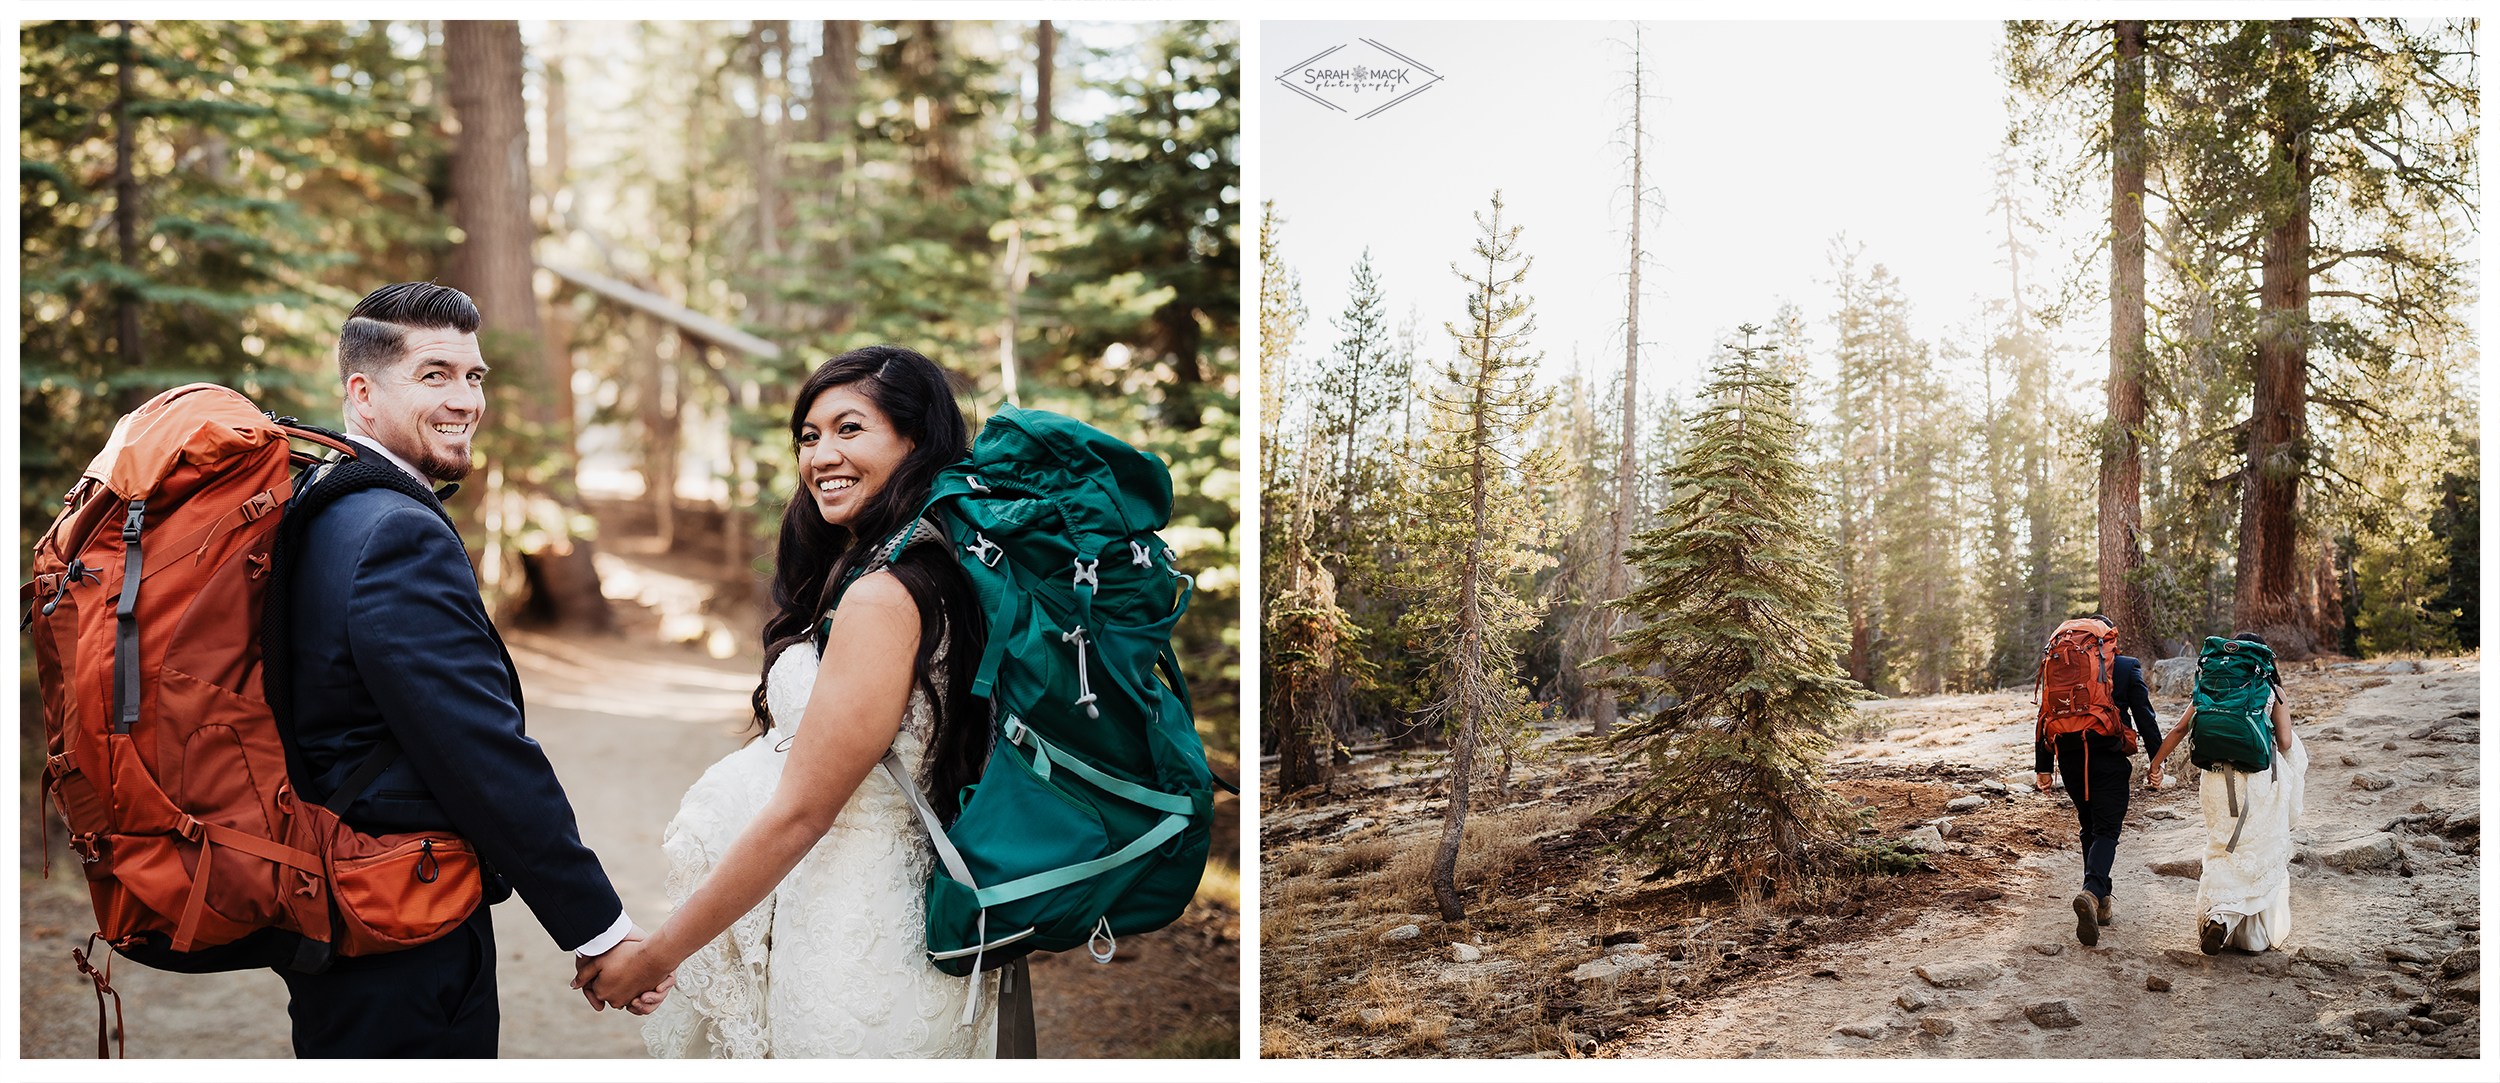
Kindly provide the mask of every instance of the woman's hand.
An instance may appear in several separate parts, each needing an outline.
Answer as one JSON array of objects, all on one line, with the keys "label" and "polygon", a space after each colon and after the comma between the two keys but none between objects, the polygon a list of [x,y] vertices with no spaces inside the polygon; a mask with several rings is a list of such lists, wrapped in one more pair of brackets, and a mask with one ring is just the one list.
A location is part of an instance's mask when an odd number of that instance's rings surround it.
[{"label": "woman's hand", "polygon": [[583,960],[572,987],[585,989],[600,1005],[626,1008],[639,1016],[657,1007],[673,983],[673,968],[679,960],[670,958],[663,949],[655,948],[648,939],[623,942],[603,955]]},{"label": "woman's hand", "polygon": [[2038,772],[2036,776],[2036,788],[2040,793],[2045,794],[2051,789],[2053,778],[2051,774],[2046,772]]}]

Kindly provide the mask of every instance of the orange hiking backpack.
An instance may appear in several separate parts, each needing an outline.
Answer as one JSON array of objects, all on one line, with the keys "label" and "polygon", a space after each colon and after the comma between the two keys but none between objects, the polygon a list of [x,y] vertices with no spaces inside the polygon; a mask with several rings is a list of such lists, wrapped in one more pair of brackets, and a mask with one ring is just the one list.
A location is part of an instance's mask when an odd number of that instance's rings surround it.
[{"label": "orange hiking backpack", "polygon": [[2044,646],[2038,677],[2039,711],[2035,740],[2049,744],[2054,757],[2056,738],[2069,733],[2101,733],[2117,737],[2127,755],[2137,751],[2136,734],[2122,722],[2114,697],[2113,672],[2117,656],[2115,627],[2094,618],[2080,618],[2061,623]]},{"label": "orange hiking backpack", "polygon": [[[399,750],[387,742],[323,807],[298,797],[288,770],[290,751],[264,694],[261,627],[278,527],[295,488],[291,467],[317,460],[290,447],[290,437],[355,455],[345,437],[265,415],[233,389],[194,383],[159,395],[125,418],[64,500],[65,508],[37,545],[21,599],[32,636],[47,741],[42,798],[58,808],[87,877],[102,937],[118,953],[159,969],[199,972],[281,966],[315,972],[336,955],[372,955],[424,943],[450,931],[480,903],[483,880],[466,842],[441,834],[365,835],[343,825],[336,812],[362,791]],[[77,963],[106,995],[109,977],[76,951]]]}]

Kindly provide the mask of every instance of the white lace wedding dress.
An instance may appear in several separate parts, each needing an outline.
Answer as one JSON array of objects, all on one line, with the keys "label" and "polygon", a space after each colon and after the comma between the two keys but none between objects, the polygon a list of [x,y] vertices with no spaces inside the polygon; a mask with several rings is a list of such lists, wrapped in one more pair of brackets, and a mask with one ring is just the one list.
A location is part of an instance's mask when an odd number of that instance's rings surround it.
[{"label": "white lace wedding dress", "polygon": [[[656,1057],[893,1058],[994,1056],[995,973],[966,978],[947,975],[929,964],[924,953],[924,895],[934,866],[934,852],[906,799],[882,769],[872,769],[839,814],[833,827],[765,901],[677,968],[677,988],[643,1026],[646,1046]],[[672,906],[682,905],[772,794],[818,671],[818,651],[801,643],[781,653],[767,679],[767,699],[776,728],[716,762],[689,790],[661,842],[670,864],[667,886]],[[915,689],[892,747],[915,778],[935,716],[924,694]],[[977,983],[981,1000],[977,1017],[967,1026],[962,1016]]]}]

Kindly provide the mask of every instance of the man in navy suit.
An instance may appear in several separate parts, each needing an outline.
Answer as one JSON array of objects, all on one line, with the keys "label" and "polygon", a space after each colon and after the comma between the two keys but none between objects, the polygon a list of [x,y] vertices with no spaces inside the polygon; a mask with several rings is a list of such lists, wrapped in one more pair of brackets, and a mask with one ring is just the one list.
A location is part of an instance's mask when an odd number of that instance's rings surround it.
[{"label": "man in navy suit", "polygon": [[[2064,733],[2055,739],[2054,758],[2051,743],[2035,740],[2035,766],[2038,788],[2044,795],[2051,787],[2053,758],[2078,815],[2085,866],[2082,891],[2073,900],[2078,941],[2087,946],[2098,944],[2099,928],[2113,922],[2111,871],[2123,821],[2128,809],[2132,764],[2119,736],[2090,731]],[[2117,655],[2112,668],[2112,695],[2124,725],[2132,725],[2140,739],[2140,750],[2148,757],[2161,746],[2162,737],[2136,657]],[[2107,616],[2094,612],[2089,618],[2115,627]]]},{"label": "man in navy suit", "polygon": [[[427,283],[400,283],[376,291],[357,304],[342,329],[338,351],[348,434],[361,454],[307,487],[339,486],[335,500],[313,502],[287,563],[285,692],[302,790],[326,803],[370,760],[388,763],[343,810],[346,823],[366,833],[449,831],[470,842],[487,868],[486,904],[518,894],[559,946],[589,957],[639,935],[594,854],[581,843],[572,809],[541,747],[525,734],[518,677],[485,610],[461,541],[432,488],[470,473],[472,440],[485,407],[478,310],[461,291]],[[413,949],[337,960],[320,973],[279,970],[289,988],[295,1053],[300,1057],[493,1057],[499,1033],[494,940],[489,905],[480,905],[454,933]],[[361,487],[344,481],[348,471],[381,471]]]}]

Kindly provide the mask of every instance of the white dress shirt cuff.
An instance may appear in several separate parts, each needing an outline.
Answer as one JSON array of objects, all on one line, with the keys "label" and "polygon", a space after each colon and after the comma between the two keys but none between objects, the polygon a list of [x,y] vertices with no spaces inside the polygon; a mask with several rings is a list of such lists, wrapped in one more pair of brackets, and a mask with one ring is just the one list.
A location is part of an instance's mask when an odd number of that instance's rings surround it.
[{"label": "white dress shirt cuff", "polygon": [[580,957],[594,957],[604,954],[622,942],[634,926],[626,912],[621,911],[616,920],[606,931],[586,942],[575,950],[575,954]]}]

